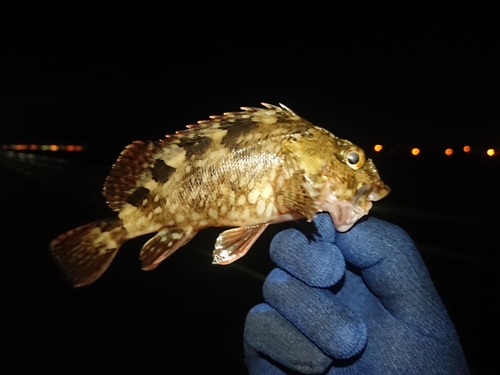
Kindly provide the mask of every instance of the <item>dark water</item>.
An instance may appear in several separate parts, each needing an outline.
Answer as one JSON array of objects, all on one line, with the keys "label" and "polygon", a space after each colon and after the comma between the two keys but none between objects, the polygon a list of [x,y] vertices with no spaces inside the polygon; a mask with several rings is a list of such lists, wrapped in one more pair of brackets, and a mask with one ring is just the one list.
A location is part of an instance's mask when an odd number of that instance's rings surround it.
[{"label": "dark water", "polygon": [[[84,153],[73,158],[0,152],[0,193],[4,223],[3,229],[2,296],[4,366],[19,372],[101,373],[105,371],[143,373],[244,373],[242,343],[244,320],[249,308],[262,301],[261,290],[263,279],[273,266],[268,258],[267,247],[272,236],[280,227],[270,227],[248,255],[230,267],[217,267],[210,264],[211,247],[220,230],[206,230],[152,272],[140,271],[138,252],[145,239],[139,238],[124,245],[110,268],[99,281],[87,287],[74,289],[66,284],[48,254],[48,243],[58,234],[73,227],[111,215],[101,194],[102,184],[109,168],[108,155],[102,165]],[[498,298],[500,291],[497,275],[500,271],[500,262],[497,229],[500,222],[498,196],[500,189],[498,160],[479,157],[466,159],[431,156],[424,158],[397,157],[386,155],[374,159],[384,179],[392,187],[392,193],[373,208],[373,215],[401,225],[415,240],[459,333],[466,356],[475,373],[491,373],[497,368],[494,342],[500,334]]]}]

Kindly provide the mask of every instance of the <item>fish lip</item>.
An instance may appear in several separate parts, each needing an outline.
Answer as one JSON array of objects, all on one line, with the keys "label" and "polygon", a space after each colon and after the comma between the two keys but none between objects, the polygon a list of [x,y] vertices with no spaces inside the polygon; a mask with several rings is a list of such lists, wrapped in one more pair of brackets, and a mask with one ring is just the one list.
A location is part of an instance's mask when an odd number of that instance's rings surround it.
[{"label": "fish lip", "polygon": [[358,189],[354,197],[353,201],[353,205],[356,207],[362,202],[362,198],[365,197],[368,201],[373,202],[377,201],[383,198],[389,194],[391,190],[388,186],[381,181],[378,181],[365,185]]},{"label": "fish lip", "polygon": [[335,227],[338,232],[344,232],[350,229],[358,220],[369,212],[372,206],[372,202],[377,201],[385,197],[390,192],[390,188],[381,181],[377,181],[364,185],[358,189],[352,201],[340,201],[332,194],[324,203],[321,208],[325,211],[329,212]]},{"label": "fish lip", "polygon": [[373,201],[377,201],[387,196],[391,191],[390,187],[385,184],[381,181],[377,181],[377,182],[371,184],[371,189],[369,194],[368,195],[368,199],[373,202]]},{"label": "fish lip", "polygon": [[356,214],[364,216],[369,212],[372,207],[372,202],[375,202],[383,198],[389,194],[391,190],[386,184],[379,180],[362,186],[363,187],[359,188],[354,197],[352,202],[353,206],[353,210]]}]

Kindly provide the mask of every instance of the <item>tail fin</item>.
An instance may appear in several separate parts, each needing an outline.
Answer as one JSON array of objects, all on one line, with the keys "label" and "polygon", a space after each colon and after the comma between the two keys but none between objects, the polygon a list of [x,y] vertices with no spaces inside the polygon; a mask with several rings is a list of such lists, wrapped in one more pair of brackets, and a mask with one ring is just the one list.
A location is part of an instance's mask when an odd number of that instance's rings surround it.
[{"label": "tail fin", "polygon": [[52,253],[66,275],[73,285],[77,287],[87,285],[93,282],[103,274],[115,256],[119,248],[125,241],[127,232],[118,218],[98,221],[71,230],[61,235],[52,241],[50,245]]}]

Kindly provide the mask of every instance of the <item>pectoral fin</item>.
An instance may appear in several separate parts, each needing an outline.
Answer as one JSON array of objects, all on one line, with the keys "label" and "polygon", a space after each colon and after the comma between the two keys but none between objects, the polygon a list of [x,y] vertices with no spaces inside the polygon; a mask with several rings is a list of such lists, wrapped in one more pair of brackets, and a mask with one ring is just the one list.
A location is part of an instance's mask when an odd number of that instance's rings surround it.
[{"label": "pectoral fin", "polygon": [[158,266],[161,262],[194,237],[196,233],[191,226],[187,228],[166,228],[161,230],[144,245],[140,254],[140,259],[142,263],[142,270],[152,270]]},{"label": "pectoral fin", "polygon": [[284,200],[284,205],[289,209],[305,216],[308,221],[311,221],[320,210],[318,203],[318,198],[320,194],[313,186],[312,182],[308,179],[303,170],[298,170],[291,177],[285,181],[282,189]]},{"label": "pectoral fin", "polygon": [[213,253],[213,264],[226,265],[235,261],[245,255],[258,238],[268,226],[267,222],[262,224],[235,228],[224,231],[218,236]]}]

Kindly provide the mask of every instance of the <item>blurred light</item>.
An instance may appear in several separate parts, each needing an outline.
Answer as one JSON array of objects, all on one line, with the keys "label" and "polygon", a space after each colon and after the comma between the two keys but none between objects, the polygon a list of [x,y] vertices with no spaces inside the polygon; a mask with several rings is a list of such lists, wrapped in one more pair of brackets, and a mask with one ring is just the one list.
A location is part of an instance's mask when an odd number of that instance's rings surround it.
[{"label": "blurred light", "polygon": [[495,150],[493,149],[488,149],[486,152],[488,156],[494,156],[495,154]]},{"label": "blurred light", "polygon": [[411,154],[415,156],[419,154],[420,152],[421,151],[417,148],[413,148],[411,151]]},{"label": "blurred light", "polygon": [[383,147],[383,146],[378,144],[374,146],[374,150],[377,152],[381,151]]},{"label": "blurred light", "polygon": [[453,150],[449,148],[445,150],[445,154],[448,156],[449,156],[453,154]]},{"label": "blurred light", "polygon": [[464,152],[467,153],[471,151],[471,147],[469,146],[464,146],[463,149]]},{"label": "blurred light", "polygon": [[11,144],[9,145],[0,145],[0,148],[4,150],[27,151],[34,151],[38,150],[47,151],[83,151],[84,147],[80,145],[59,145],[53,144],[49,145],[27,144]]}]

